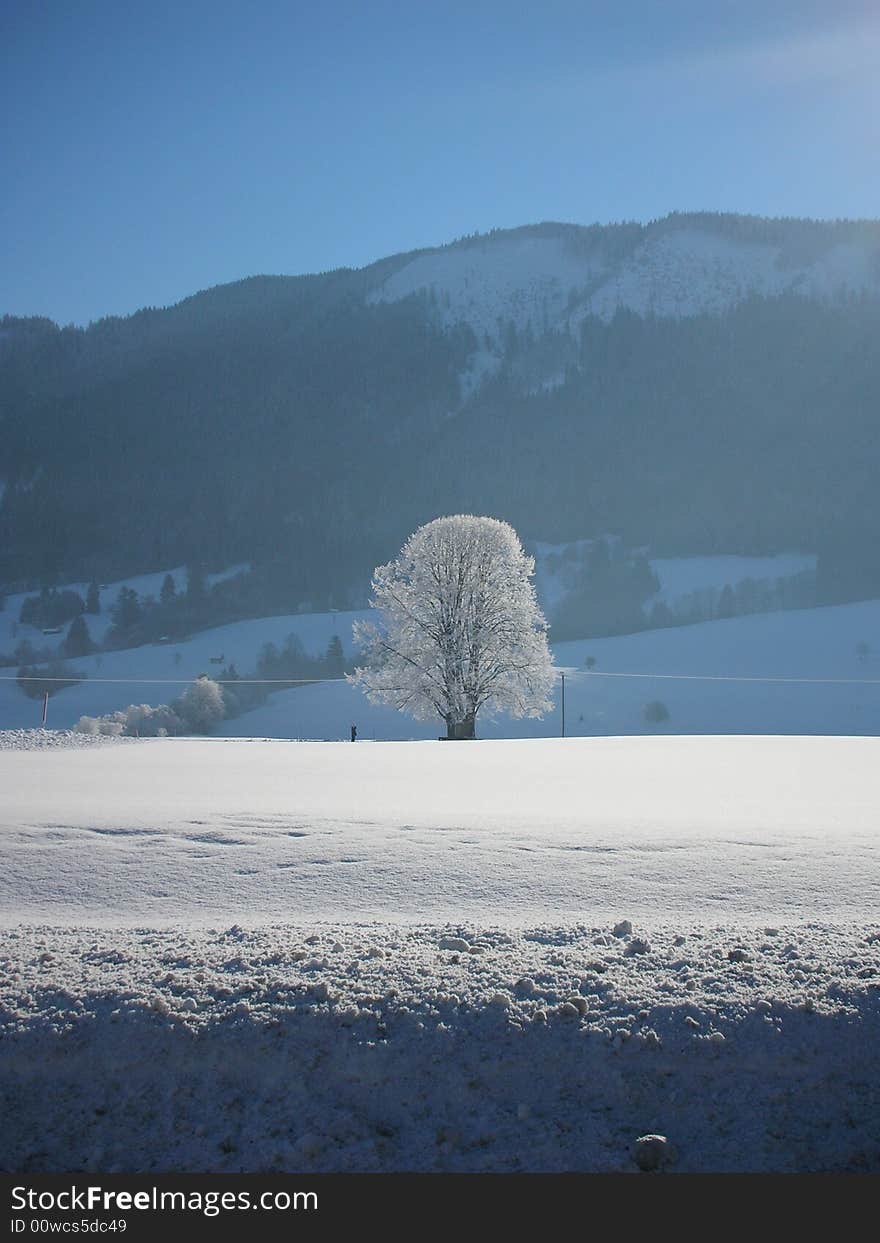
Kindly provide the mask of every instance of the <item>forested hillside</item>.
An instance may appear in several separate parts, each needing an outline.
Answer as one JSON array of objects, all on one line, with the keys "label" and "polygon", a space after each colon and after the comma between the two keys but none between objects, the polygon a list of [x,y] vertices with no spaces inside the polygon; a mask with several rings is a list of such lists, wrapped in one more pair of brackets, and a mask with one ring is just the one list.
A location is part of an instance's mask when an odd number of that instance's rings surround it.
[{"label": "forested hillside", "polygon": [[[214,568],[247,559],[254,567],[252,584],[266,608],[357,604],[373,565],[392,556],[413,526],[444,512],[467,511],[503,516],[527,539],[569,540],[613,532],[658,554],[824,552],[819,575],[831,597],[856,599],[877,571],[880,373],[877,227],[674,217],[653,233],[637,225],[601,230],[549,225],[485,237],[351,271],[308,277],[260,277],[207,291],[176,306],[76,328],[8,316],[0,322],[0,584],[30,587],[53,581],[103,579],[185,563]],[[689,273],[689,303],[645,308],[631,276],[648,265],[658,291]],[[748,258],[749,284],[730,284]]]}]

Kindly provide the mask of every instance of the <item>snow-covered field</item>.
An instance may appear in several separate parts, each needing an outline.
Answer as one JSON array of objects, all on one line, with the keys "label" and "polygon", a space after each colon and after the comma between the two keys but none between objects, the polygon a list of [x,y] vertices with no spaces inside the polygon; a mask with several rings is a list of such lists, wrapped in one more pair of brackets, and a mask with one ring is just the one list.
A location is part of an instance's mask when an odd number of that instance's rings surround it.
[{"label": "snow-covered field", "polygon": [[317,919],[476,919],[517,925],[552,920],[691,917],[723,921],[774,918],[852,919],[876,905],[879,894],[877,809],[880,739],[666,737],[662,738],[484,741],[469,747],[434,743],[294,743],[272,740],[151,740],[85,750],[0,751],[1,922],[28,920],[125,924]]},{"label": "snow-covered field", "polygon": [[21,735],[0,748],[0,912],[0,1168],[12,1170],[635,1170],[631,1144],[648,1131],[668,1136],[677,1170],[880,1169],[880,834],[876,813],[880,739],[671,737],[351,745],[250,740],[155,740],[74,748],[35,746]]}]

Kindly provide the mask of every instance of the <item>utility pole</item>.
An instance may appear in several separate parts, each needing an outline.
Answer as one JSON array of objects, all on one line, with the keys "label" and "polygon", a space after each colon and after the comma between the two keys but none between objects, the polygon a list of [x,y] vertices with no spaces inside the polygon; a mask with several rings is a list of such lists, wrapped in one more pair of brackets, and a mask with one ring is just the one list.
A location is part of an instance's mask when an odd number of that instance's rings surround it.
[{"label": "utility pole", "polygon": [[565,738],[565,674],[561,672],[561,736]]},{"label": "utility pole", "polygon": [[41,728],[46,728],[47,714],[49,695],[49,691],[44,691],[42,707]]}]

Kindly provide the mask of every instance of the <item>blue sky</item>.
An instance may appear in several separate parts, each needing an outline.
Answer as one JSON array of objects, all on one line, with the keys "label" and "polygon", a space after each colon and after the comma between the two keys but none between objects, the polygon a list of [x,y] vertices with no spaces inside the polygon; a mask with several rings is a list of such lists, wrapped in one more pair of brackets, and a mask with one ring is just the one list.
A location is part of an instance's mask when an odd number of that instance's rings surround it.
[{"label": "blue sky", "polygon": [[65,324],[171,303],[199,289],[256,273],[297,273],[353,265],[472,232],[551,219],[582,222],[656,218],[671,210],[706,209],[821,217],[880,215],[880,6],[865,1],[715,0],[599,3],[543,0],[542,4],[366,1],[338,3],[129,0],[31,0],[4,6],[0,18],[0,93],[4,122],[0,147],[0,313],[45,314]]}]

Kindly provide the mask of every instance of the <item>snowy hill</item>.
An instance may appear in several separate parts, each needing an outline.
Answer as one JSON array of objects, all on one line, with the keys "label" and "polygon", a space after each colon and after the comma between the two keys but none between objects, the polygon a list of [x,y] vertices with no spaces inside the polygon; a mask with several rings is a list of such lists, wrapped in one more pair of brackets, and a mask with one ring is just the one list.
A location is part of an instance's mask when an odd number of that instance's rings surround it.
[{"label": "snowy hill", "polygon": [[[817,570],[816,556],[801,554],[779,554],[765,557],[748,557],[728,555],[674,558],[652,557],[649,564],[659,583],[658,592],[646,601],[643,612],[647,615],[655,602],[660,601],[672,608],[701,592],[718,591],[729,585],[732,589],[747,580],[770,584],[779,579]],[[535,540],[529,547],[535,558],[535,583],[540,603],[548,617],[577,585],[577,576],[593,543],[590,539],[562,544],[552,544]]]},{"label": "snowy hill", "polygon": [[[554,645],[555,662],[566,671],[566,721],[568,735],[620,735],[662,732],[689,733],[880,734],[880,627],[880,600],[856,604],[761,614],[600,639],[578,640]],[[70,662],[88,678],[52,698],[48,724],[59,729],[73,727],[81,715],[100,715],[133,703],[165,703],[202,672],[217,673],[211,662],[221,655],[244,675],[252,671],[260,648],[268,641],[280,646],[291,633],[297,635],[309,655],[321,655],[335,634],[352,656],[351,625],[365,613],[354,611],[259,618],[216,627],[179,642],[104,653]],[[222,724],[218,732],[227,736],[332,739],[347,737],[351,722],[357,724],[361,739],[436,738],[439,722],[417,722],[387,707],[374,706],[344,681],[275,692],[264,706]],[[671,599],[744,569],[752,574],[799,566],[798,559],[711,558],[693,566],[675,560],[654,562]],[[32,727],[39,723],[40,704],[24,696],[14,681],[15,671],[7,668],[0,679],[0,730]],[[543,720],[481,719],[478,732],[485,738],[557,736],[561,727],[561,704],[558,686],[554,711]],[[644,720],[645,704],[660,699],[671,713],[667,725],[655,726]],[[592,674],[584,667],[587,656],[596,661]],[[645,674],[634,679],[607,675],[627,673]]]},{"label": "snowy hill", "polygon": [[672,606],[683,598],[706,589],[720,589],[727,585],[733,587],[749,579],[755,582],[769,582],[808,571],[816,571],[816,556],[800,554],[780,554],[770,557],[752,557],[730,556],[681,558],[652,558],[649,564],[661,583],[657,598]]},{"label": "snowy hill", "polygon": [[[751,616],[604,639],[568,642],[554,646],[555,661],[566,673],[566,731],[570,736],[681,733],[876,735],[880,728],[880,600],[861,604]],[[310,686],[274,695],[267,705],[221,726],[226,735],[337,739],[346,735],[350,722],[357,722],[361,739],[437,738],[438,723],[414,721],[386,707],[376,707],[345,683]],[[554,711],[541,721],[480,720],[477,732],[484,738],[556,737],[561,731],[561,693],[557,685]],[[646,704],[660,700],[670,714],[666,724],[653,725],[645,719]],[[858,644],[873,644],[872,652],[860,659]],[[588,655],[596,661],[595,671],[589,674],[584,663]]]},{"label": "snowy hill", "polygon": [[[331,639],[338,635],[346,652],[352,653],[352,623],[364,612],[329,612],[320,614],[294,614],[246,620],[215,627],[178,641],[99,653],[70,662],[72,668],[86,675],[84,681],[61,692],[50,701],[49,725],[59,730],[73,727],[81,715],[102,715],[134,703],[164,704],[178,695],[186,684],[203,673],[219,675],[221,664],[234,665],[242,676],[253,673],[261,646],[270,642],[281,648],[289,635],[296,635],[308,655],[323,655]],[[14,668],[0,669],[0,730],[36,726],[42,705],[24,695],[15,683]]]},{"label": "snowy hill", "polygon": [[830,302],[864,294],[880,295],[880,233],[852,227],[824,240],[817,224],[810,253],[796,253],[783,229],[760,240],[729,236],[723,217],[676,215],[631,233],[623,253],[614,231],[550,225],[496,233],[416,254],[389,275],[370,296],[372,301],[393,301],[424,292],[441,323],[466,322],[482,340],[503,341],[504,331],[511,322],[517,330],[573,332],[589,314],[608,320],[621,308],[642,315],[681,317],[726,311],[753,296],[770,297],[791,293]]},{"label": "snowy hill", "polygon": [[[177,592],[185,591],[188,573],[183,565],[166,570],[125,577],[109,583],[99,585],[98,597],[101,611],[96,615],[86,615],[86,621],[91,639],[96,643],[103,643],[112,621],[111,613],[123,587],[136,591],[141,598],[149,597],[158,598],[165,576],[170,575]],[[0,652],[11,652],[21,641],[29,641],[36,647],[44,647],[48,642],[38,627],[19,621],[23,602],[37,593],[33,591],[18,591],[6,596],[3,608],[0,612]],[[205,585],[209,587],[244,573],[250,568],[248,563],[239,563],[219,572],[205,575]],[[76,592],[85,601],[89,586],[86,581],[63,584],[60,589]],[[48,646],[55,646],[58,640],[52,639]]]}]

